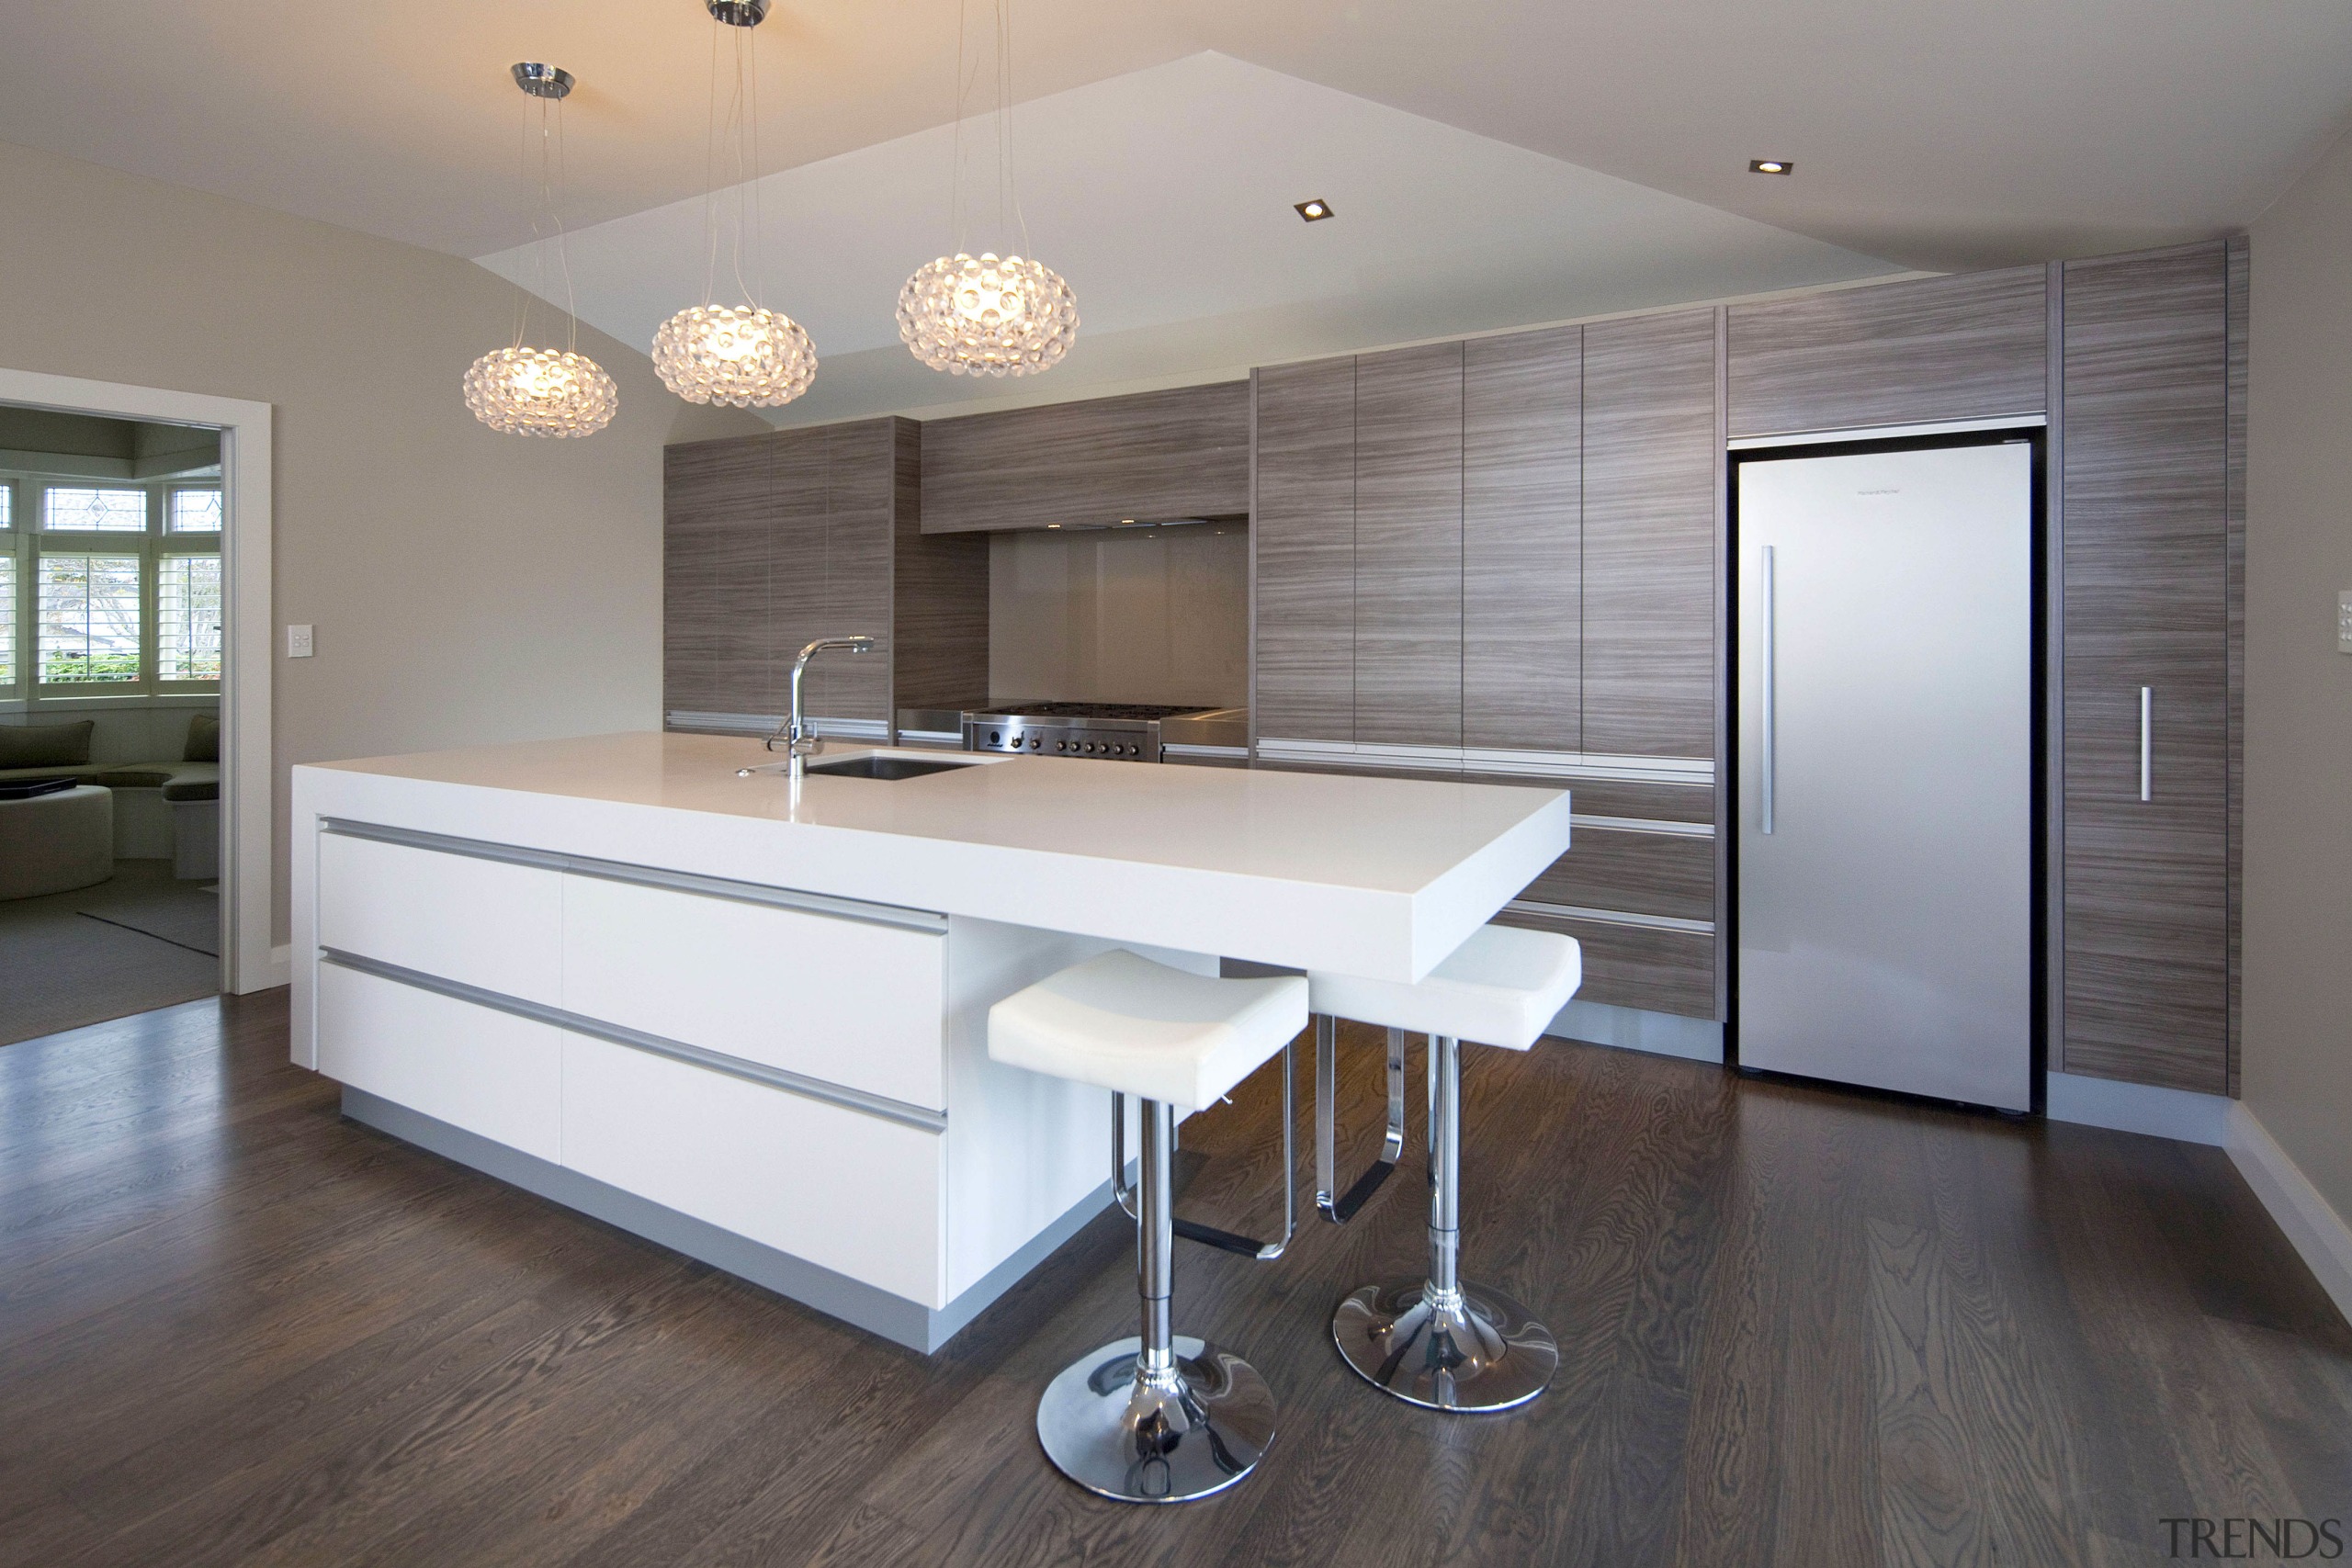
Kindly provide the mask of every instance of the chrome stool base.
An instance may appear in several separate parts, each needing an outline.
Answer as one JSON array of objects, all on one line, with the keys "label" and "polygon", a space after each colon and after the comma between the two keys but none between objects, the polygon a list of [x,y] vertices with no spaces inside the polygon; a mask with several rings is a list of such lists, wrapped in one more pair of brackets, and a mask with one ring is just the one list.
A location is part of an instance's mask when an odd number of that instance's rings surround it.
[{"label": "chrome stool base", "polygon": [[1451,1412],[1487,1412],[1509,1409],[1533,1400],[1549,1384],[1559,1361],[1557,1346],[1550,1332],[1512,1298],[1484,1287],[1462,1285],[1452,1306],[1432,1306],[1427,1280],[1418,1278],[1361,1287],[1341,1301],[1332,1321],[1332,1333],[1340,1354],[1353,1371],[1385,1393],[1418,1406]]},{"label": "chrome stool base", "polygon": [[1249,1474],[1273,1438],[1275,1403],[1265,1381],[1248,1362],[1189,1336],[1172,1338],[1177,1375],[1173,1387],[1159,1388],[1136,1375],[1143,1341],[1133,1336],[1101,1347],[1066,1369],[1050,1382],[1037,1408],[1037,1431],[1047,1458],[1071,1481],[1108,1499],[1146,1503],[1178,1503],[1221,1492]]}]

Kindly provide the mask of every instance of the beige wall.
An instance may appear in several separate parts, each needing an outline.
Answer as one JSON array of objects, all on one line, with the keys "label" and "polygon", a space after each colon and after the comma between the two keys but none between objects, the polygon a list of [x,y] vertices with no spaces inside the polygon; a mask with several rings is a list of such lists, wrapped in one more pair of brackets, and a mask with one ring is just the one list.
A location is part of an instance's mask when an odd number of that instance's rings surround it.
[{"label": "beige wall", "polygon": [[[0,367],[263,401],[275,405],[276,621],[315,624],[317,657],[288,662],[275,631],[278,843],[286,833],[285,769],[296,762],[506,739],[659,726],[661,446],[764,427],[745,412],[694,410],[660,388],[643,354],[583,328],[580,345],[616,378],[621,412],[606,432],[579,442],[497,435],[474,421],[460,401],[459,379],[473,357],[511,339],[515,292],[472,263],[3,143],[0,150]],[[277,866],[277,941],[287,940],[284,853]]]},{"label": "beige wall", "polygon": [[2352,656],[2335,651],[2336,595],[2352,588],[2352,141],[2337,145],[2252,231],[2247,579],[2243,1088],[2245,1101],[2340,1214],[2352,1219]]},{"label": "beige wall", "polygon": [[1115,530],[1007,532],[990,537],[989,697],[997,702],[1030,699],[1229,705],[1247,704],[1249,538],[1246,525],[1233,524]]}]

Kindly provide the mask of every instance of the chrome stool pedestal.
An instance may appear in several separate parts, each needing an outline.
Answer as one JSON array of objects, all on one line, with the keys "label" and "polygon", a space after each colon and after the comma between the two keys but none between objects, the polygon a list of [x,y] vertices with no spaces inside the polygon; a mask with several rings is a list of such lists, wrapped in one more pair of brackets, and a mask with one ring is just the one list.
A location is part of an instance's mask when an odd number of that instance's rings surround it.
[{"label": "chrome stool pedestal", "polygon": [[1431,1036],[1429,1258],[1427,1276],[1361,1287],[1343,1299],[1333,1317],[1332,1331],[1340,1354],[1352,1369],[1376,1386],[1410,1404],[1448,1411],[1496,1411],[1524,1404],[1544,1390],[1558,1365],[1557,1346],[1548,1330],[1514,1299],[1487,1287],[1463,1284],[1458,1276],[1460,1100],[1459,1042],[1451,1037]]},{"label": "chrome stool pedestal", "polygon": [[[1493,1412],[1523,1404],[1546,1388],[1559,1363],[1557,1342],[1521,1303],[1496,1289],[1464,1282],[1459,1275],[1462,1037],[1524,1052],[1572,996],[1580,981],[1580,951],[1572,940],[1550,933],[1488,925],[1476,933],[1421,982],[1407,985],[1311,971],[1309,980],[1317,1043],[1317,1208],[1329,1219],[1344,1224],[1387,1176],[1401,1155],[1404,1131],[1404,1032],[1429,1033],[1429,1253],[1426,1275],[1362,1286],[1342,1299],[1331,1319],[1334,1342],[1351,1368],[1383,1392],[1417,1405],[1451,1412]],[[1335,1018],[1387,1025],[1388,1122],[1381,1156],[1345,1194],[1334,1197]]]},{"label": "chrome stool pedestal", "polygon": [[1171,1105],[1145,1099],[1138,1182],[1137,1265],[1142,1332],[1102,1347],[1064,1370],[1047,1387],[1036,1412],[1039,1438],[1049,1459],[1067,1477],[1100,1495],[1134,1502],[1181,1502],[1211,1495],[1244,1478],[1273,1438],[1276,1404],[1265,1381],[1247,1361],[1194,1337],[1171,1335],[1170,1310],[1173,1223],[1170,1181],[1174,1118]]},{"label": "chrome stool pedestal", "polygon": [[[1139,1333],[1098,1348],[1054,1377],[1038,1403],[1035,1427],[1046,1455],[1071,1481],[1103,1497],[1140,1503],[1178,1503],[1210,1495],[1247,1477],[1274,1438],[1275,1403],[1263,1376],[1239,1357],[1171,1330],[1172,1243],[1180,1235],[1261,1259],[1280,1258],[1296,1224],[1291,1137],[1291,1042],[1307,1021],[1307,982],[1299,977],[1227,979],[1193,975],[1115,949],[1059,972],[993,1005],[989,1015],[989,1055],[995,1061],[1112,1090],[1114,1192],[1136,1223]],[[1286,1229],[1280,1242],[1265,1243],[1174,1217],[1171,1173],[1177,1109],[1203,1110],[1277,1054],[1283,1057]],[[1125,1176],[1125,1098],[1139,1100],[1142,1145],[1132,1199]]]}]

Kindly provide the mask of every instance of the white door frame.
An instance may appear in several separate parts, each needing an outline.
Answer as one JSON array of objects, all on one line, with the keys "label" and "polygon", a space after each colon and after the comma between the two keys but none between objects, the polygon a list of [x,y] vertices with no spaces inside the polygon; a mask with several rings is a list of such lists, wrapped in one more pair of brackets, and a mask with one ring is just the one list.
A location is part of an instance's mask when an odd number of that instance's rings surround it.
[{"label": "white door frame", "polygon": [[221,688],[221,988],[240,995],[288,983],[289,956],[273,948],[272,552],[272,405],[263,402],[0,368],[0,401],[140,421],[213,426],[220,428],[223,479],[224,669]]}]

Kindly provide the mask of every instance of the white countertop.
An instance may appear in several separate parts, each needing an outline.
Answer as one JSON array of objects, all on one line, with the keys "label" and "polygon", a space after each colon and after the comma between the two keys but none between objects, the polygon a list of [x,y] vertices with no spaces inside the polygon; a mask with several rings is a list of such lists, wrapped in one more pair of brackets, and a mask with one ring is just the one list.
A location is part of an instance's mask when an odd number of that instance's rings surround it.
[{"label": "white countertop", "polygon": [[736,773],[740,767],[778,762],[756,739],[670,733],[628,733],[298,767],[297,810],[1200,953],[1400,979],[1419,978],[1567,849],[1569,796],[1552,789],[1050,758],[1006,758],[899,782]]}]

